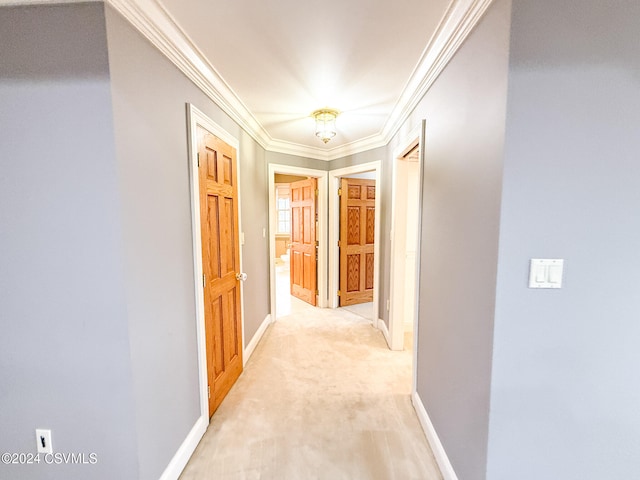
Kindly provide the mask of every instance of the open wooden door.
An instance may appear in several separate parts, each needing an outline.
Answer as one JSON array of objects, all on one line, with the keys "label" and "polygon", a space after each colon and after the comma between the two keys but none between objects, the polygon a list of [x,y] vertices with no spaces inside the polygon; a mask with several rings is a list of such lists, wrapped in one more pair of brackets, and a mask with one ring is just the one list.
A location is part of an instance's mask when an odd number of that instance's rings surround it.
[{"label": "open wooden door", "polygon": [[343,178],[341,182],[340,197],[340,288],[339,295],[341,306],[345,306],[373,301],[374,271],[375,210],[375,180],[351,179]]},{"label": "open wooden door", "polygon": [[203,272],[207,369],[209,392],[209,417],[213,414],[243,370],[240,281],[237,276],[240,272],[238,217],[238,198],[236,153],[235,149],[202,128],[198,127],[198,151]]},{"label": "open wooden door", "polygon": [[316,305],[317,268],[316,237],[316,216],[317,178],[309,178],[308,179],[296,182],[290,183],[291,231],[290,260],[290,272],[291,294],[296,297],[312,305]]}]

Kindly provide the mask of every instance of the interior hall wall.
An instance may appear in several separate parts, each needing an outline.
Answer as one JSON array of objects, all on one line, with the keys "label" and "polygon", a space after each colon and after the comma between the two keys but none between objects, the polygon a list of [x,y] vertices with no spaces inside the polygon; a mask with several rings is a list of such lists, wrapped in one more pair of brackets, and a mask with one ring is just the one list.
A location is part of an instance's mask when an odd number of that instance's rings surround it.
[{"label": "interior hall wall", "polygon": [[0,7],[0,326],[0,452],[36,453],[35,428],[51,429],[53,452],[95,455],[95,464],[0,464],[0,478],[17,480],[138,478],[136,418],[128,324],[127,293],[123,285],[125,269],[120,188],[116,159],[104,12],[102,4]]},{"label": "interior hall wall", "polygon": [[[605,478],[636,478],[640,469],[640,348],[640,253],[640,217],[637,212],[640,201],[640,58],[638,54],[640,2],[625,0],[609,4],[593,0],[537,1],[514,0],[512,25],[503,194],[494,349],[488,479],[536,480],[546,478],[593,480]],[[564,275],[562,289],[546,290],[527,288],[530,258],[564,258]]]},{"label": "interior hall wall", "polygon": [[194,282],[187,104],[193,104],[239,141],[240,222],[245,241],[241,251],[242,266],[248,277],[243,287],[244,327],[245,345],[249,343],[269,312],[268,244],[263,232],[268,223],[265,151],[167,59],[111,7],[107,7],[107,27],[115,135],[125,254],[125,285],[128,302],[129,324],[140,463],[140,479],[155,479],[160,476],[200,415]]},{"label": "interior hall wall", "polygon": [[510,4],[509,0],[496,0],[429,90],[388,147],[388,155],[405,146],[410,134],[426,119],[422,184],[418,330],[417,390],[458,478],[466,480],[484,480],[486,474],[493,336],[497,271],[509,48]]}]

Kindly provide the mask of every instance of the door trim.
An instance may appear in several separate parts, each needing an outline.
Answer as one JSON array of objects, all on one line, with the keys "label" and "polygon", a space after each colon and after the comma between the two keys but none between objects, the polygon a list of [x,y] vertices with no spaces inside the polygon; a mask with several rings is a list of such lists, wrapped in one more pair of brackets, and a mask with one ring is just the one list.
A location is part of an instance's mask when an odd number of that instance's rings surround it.
[{"label": "door trim", "polygon": [[313,306],[318,306],[318,256],[319,238],[317,230],[319,219],[317,212],[319,192],[318,185],[318,179],[314,177],[308,177],[289,183],[291,228],[290,229],[289,257],[290,279],[289,283],[291,296],[295,297]]},{"label": "door trim", "polygon": [[[200,407],[201,417],[205,417],[207,426],[209,422],[208,410],[207,371],[204,301],[204,292],[202,287],[203,269],[201,239],[199,184],[199,179],[197,161],[198,148],[197,125],[201,126],[229,145],[236,149],[236,161],[238,192],[238,227],[239,233],[238,246],[240,257],[240,271],[242,271],[242,241],[241,200],[240,157],[239,141],[192,104],[187,103],[188,129],[189,165],[192,224],[196,318],[200,401]],[[242,340],[243,354],[245,349],[245,339],[244,298],[242,281],[240,283],[240,293]]]},{"label": "door trim", "polygon": [[[404,288],[398,288],[405,285],[405,256],[406,249],[400,244],[405,242],[405,232],[401,230],[410,219],[405,219],[405,224],[400,225],[398,210],[399,196],[403,189],[400,182],[405,179],[399,178],[399,162],[404,161],[403,157],[416,146],[421,146],[420,128],[416,128],[401,142],[399,147],[394,150],[392,162],[391,226],[390,235],[390,282],[389,305],[389,347],[393,350],[402,350],[404,343]],[[422,172],[422,147],[419,158],[419,168]],[[416,243],[416,260],[417,262],[419,245]],[[420,216],[420,204],[415,211]],[[415,310],[413,320],[415,328]],[[417,290],[414,297],[418,297]],[[419,217],[416,221],[420,224]],[[418,264],[415,269],[418,271]]]},{"label": "door trim", "polygon": [[397,291],[394,287],[395,280],[394,276],[395,266],[394,254],[395,235],[393,229],[396,223],[396,209],[397,205],[396,196],[398,192],[397,177],[397,162],[417,144],[419,148],[419,174],[417,220],[417,231],[415,263],[415,281],[413,327],[412,376],[412,401],[416,409],[424,431],[429,441],[431,441],[430,433],[425,427],[416,400],[420,398],[417,392],[417,367],[419,343],[420,278],[422,245],[422,223],[424,199],[424,181],[426,169],[425,163],[426,155],[426,119],[422,119],[419,124],[400,140],[391,157],[392,170],[391,187],[391,200],[390,263],[389,332],[386,338],[390,349],[395,335],[398,336],[398,331],[403,333],[399,336],[404,337],[404,322],[402,318],[392,318],[394,295]]},{"label": "door trim", "polygon": [[269,206],[269,254],[271,321],[277,321],[276,302],[275,257],[275,233],[277,229],[275,211],[275,181],[274,177],[276,173],[313,177],[317,178],[318,184],[318,196],[317,203],[318,223],[317,236],[319,240],[317,270],[317,280],[318,298],[317,307],[324,308],[327,304],[327,206],[327,186],[328,172],[320,170],[277,164],[268,164]]},{"label": "door trim", "polygon": [[338,246],[340,213],[338,195],[338,190],[341,177],[365,172],[374,171],[376,184],[375,215],[374,273],[373,312],[373,325],[377,328],[379,320],[379,286],[380,264],[380,238],[381,230],[380,226],[381,200],[381,160],[329,171],[329,209],[330,221],[329,242],[329,308],[338,308],[339,270],[339,251]]}]

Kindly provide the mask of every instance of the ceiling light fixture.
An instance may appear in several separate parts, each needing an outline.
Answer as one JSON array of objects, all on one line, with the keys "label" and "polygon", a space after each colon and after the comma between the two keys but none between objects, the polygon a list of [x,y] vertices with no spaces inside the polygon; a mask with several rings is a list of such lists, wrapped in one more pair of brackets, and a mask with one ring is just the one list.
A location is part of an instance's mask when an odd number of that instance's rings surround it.
[{"label": "ceiling light fixture", "polygon": [[336,110],[326,108],[317,110],[310,115],[314,118],[316,123],[315,130],[315,135],[322,140],[325,144],[336,135],[336,124],[335,126],[336,119],[340,112]]}]

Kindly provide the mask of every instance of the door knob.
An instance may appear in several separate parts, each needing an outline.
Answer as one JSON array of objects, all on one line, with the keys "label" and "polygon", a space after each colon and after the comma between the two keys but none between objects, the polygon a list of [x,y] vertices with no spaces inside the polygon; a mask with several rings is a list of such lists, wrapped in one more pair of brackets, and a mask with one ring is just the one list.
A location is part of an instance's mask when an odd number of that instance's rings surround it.
[{"label": "door knob", "polygon": [[247,274],[245,273],[237,273],[236,275],[236,279],[240,281],[245,281],[247,278]]}]

